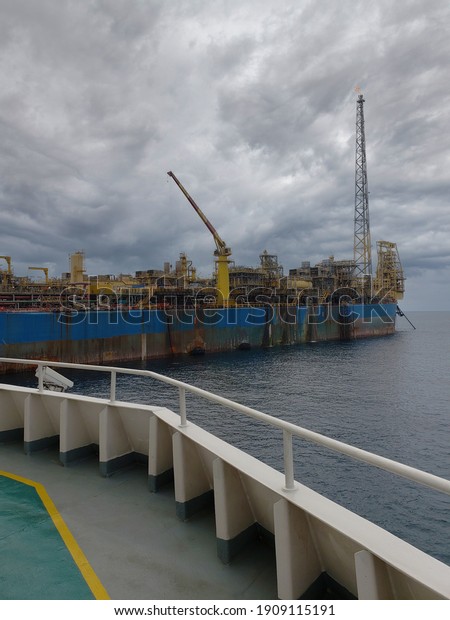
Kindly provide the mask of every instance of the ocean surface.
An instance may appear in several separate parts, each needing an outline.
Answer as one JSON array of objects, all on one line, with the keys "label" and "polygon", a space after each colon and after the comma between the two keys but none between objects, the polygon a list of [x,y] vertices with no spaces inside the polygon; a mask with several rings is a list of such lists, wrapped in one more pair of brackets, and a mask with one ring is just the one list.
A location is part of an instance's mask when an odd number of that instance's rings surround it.
[{"label": "ocean surface", "polygon": [[[358,341],[308,344],[194,357],[179,357],[156,361],[128,364],[127,367],[145,368],[192,384],[298,425],[445,478],[450,479],[450,312],[412,312],[407,315],[417,329],[412,328],[405,318],[398,318],[396,335]],[[294,439],[295,479],[381,526],[442,561],[450,565],[450,497],[422,486],[298,439]],[[281,432],[222,407],[187,394],[187,418],[283,472],[283,453]],[[118,375],[117,399],[166,406],[178,411],[178,390],[149,379]],[[76,382],[72,392],[109,397],[109,375],[63,371]],[[36,381],[28,372],[1,378],[4,382],[36,385]]]}]

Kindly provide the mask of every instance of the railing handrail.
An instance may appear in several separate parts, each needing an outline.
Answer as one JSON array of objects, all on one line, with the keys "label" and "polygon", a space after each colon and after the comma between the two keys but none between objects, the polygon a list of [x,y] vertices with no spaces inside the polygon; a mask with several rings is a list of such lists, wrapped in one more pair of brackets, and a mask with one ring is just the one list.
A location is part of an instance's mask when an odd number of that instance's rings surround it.
[{"label": "railing handrail", "polygon": [[[334,451],[439,491],[450,495],[450,481],[435,475],[353,446],[272,416],[213,393],[178,380],[147,370],[132,369],[113,366],[106,366],[39,360],[31,360],[12,358],[0,358],[0,363],[31,365],[41,368],[45,366],[86,370],[110,373],[111,379],[111,387],[110,402],[115,403],[115,381],[117,373],[139,376],[146,376],[178,388],[180,392],[180,414],[181,422],[180,426],[184,427],[187,423],[186,414],[185,391],[189,392],[268,424],[283,431],[285,476],[286,477],[285,490],[289,491],[295,488],[293,468],[292,438],[295,436],[312,442]],[[43,391],[43,385],[40,377],[38,390]]]}]

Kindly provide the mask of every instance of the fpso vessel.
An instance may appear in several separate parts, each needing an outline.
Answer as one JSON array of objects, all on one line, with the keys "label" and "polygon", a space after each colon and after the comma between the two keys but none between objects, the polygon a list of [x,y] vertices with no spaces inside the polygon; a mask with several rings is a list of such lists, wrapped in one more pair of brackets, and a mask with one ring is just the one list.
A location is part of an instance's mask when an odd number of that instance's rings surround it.
[{"label": "fpso vessel", "polygon": [[198,354],[277,345],[334,340],[346,340],[394,333],[397,301],[403,297],[404,279],[396,244],[386,241],[377,241],[378,259],[376,274],[372,277],[372,269],[364,127],[363,96],[359,94],[356,113],[356,149],[354,247],[354,259],[335,261],[333,255],[313,267],[306,261],[285,276],[276,256],[264,251],[260,256],[260,266],[256,268],[237,266],[230,260],[231,250],[173,173],[168,172],[211,233],[215,243],[216,271],[211,279],[199,279],[190,261],[182,253],[174,271],[167,262],[162,270],[139,271],[132,275],[85,276],[83,251],[71,255],[70,271],[57,280],[49,280],[47,267],[29,267],[45,272],[45,284],[38,284],[27,278],[14,278],[10,256],[1,256],[7,263],[7,270],[0,270],[0,357],[45,359],[64,362],[95,363],[154,358],[183,353]]}]

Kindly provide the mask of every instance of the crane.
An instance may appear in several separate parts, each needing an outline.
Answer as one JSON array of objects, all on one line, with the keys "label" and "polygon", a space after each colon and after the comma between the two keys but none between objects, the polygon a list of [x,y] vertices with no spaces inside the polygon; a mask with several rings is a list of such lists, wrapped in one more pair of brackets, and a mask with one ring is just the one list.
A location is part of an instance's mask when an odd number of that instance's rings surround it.
[{"label": "crane", "polygon": [[229,261],[228,257],[232,254],[231,250],[221,238],[216,230],[171,170],[167,174],[173,179],[194,209],[198,214],[212,235],[216,245],[216,249],[214,253],[217,258],[217,277],[218,303],[222,305],[228,302],[230,289],[229,278]]},{"label": "crane", "polygon": [[39,270],[44,272],[45,276],[45,283],[47,286],[49,282],[48,273],[48,268],[44,267],[28,267],[28,269],[33,270]]},{"label": "crane", "polygon": [[7,275],[12,275],[11,261],[11,257],[9,256],[0,256],[0,259],[4,259],[7,263],[8,269],[7,273],[9,274]]},{"label": "crane", "polygon": [[9,256],[0,256],[0,259],[4,259],[6,261],[7,265],[7,270],[6,274],[2,273],[2,284],[7,284],[10,279],[12,275],[11,261],[11,257]]}]

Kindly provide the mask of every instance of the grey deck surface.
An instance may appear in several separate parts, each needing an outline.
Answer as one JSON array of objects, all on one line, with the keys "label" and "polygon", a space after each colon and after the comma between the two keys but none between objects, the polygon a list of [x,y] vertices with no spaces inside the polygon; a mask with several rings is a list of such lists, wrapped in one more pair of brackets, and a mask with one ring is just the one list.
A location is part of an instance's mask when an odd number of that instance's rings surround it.
[{"label": "grey deck surface", "polygon": [[176,517],[173,489],[169,486],[156,494],[148,492],[146,467],[139,466],[119,472],[108,478],[99,476],[97,459],[89,459],[66,468],[60,465],[57,451],[44,451],[25,456],[21,443],[0,443],[0,470],[41,483],[44,487],[111,598],[118,600],[201,600],[277,599],[274,549],[263,543],[256,543],[244,551],[229,565],[224,565],[217,557],[214,518],[213,512],[199,514],[187,522],[182,522]]}]

